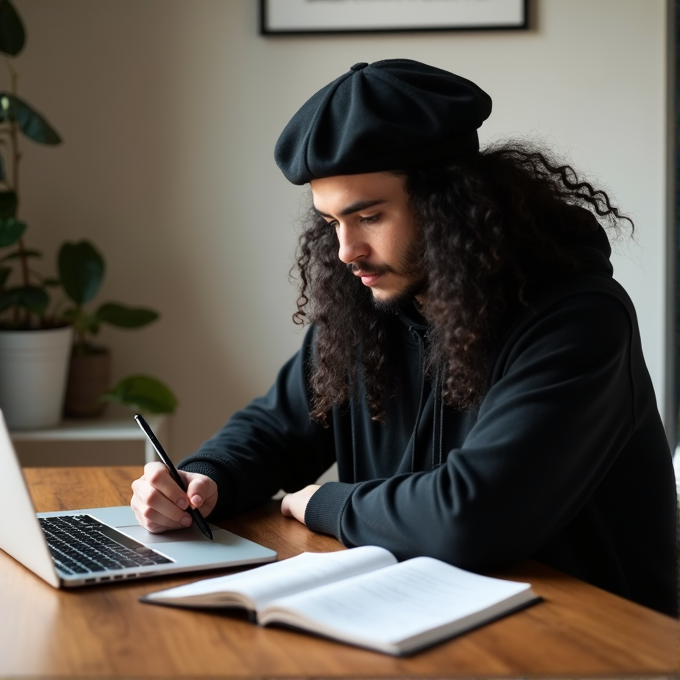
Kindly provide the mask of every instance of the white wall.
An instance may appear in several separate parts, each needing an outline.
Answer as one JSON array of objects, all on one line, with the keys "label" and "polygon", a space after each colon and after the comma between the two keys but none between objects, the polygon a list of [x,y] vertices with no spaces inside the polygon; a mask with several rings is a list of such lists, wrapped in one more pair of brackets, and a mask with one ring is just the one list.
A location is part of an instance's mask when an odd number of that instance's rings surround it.
[{"label": "white wall", "polygon": [[115,377],[141,371],[162,378],[174,388],[182,403],[172,422],[172,452],[177,459],[190,452],[236,409],[268,387],[283,361],[296,350],[301,336],[290,320],[296,294],[287,279],[296,239],[293,226],[304,190],[287,184],[273,162],[273,147],[282,127],[308,96],[357,62],[404,56],[427,62],[471,78],[491,94],[495,109],[481,130],[482,143],[508,134],[544,138],[609,191],[637,223],[636,244],[620,244],[615,273],[637,304],[649,367],[660,399],[664,382],[665,96],[666,0],[542,0],[534,3],[531,31],[352,36],[260,37],[256,0],[15,0],[28,28],[28,44],[18,63],[21,93],[49,118],[66,140],[60,149],[25,144],[22,213],[29,223],[29,245],[45,250],[50,265],[61,240],[90,238],[105,252],[109,269],[101,301],[111,299],[158,308],[164,317],[157,325],[135,332],[108,330],[100,338],[115,349]]}]

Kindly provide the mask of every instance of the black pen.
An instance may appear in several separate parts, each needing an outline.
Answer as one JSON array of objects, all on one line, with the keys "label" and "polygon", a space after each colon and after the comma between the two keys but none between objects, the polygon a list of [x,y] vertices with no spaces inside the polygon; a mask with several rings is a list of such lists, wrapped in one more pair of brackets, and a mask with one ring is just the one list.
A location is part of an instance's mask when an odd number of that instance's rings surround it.
[{"label": "black pen", "polygon": [[[135,415],[134,419],[150,441],[161,460],[166,466],[172,478],[183,491],[187,491],[186,486],[168,455],[166,453],[155,435],[145,420],[142,415]],[[196,524],[205,536],[212,541],[213,537],[212,533],[207,523],[201,514],[198,509],[189,506],[186,511],[191,515]]]}]

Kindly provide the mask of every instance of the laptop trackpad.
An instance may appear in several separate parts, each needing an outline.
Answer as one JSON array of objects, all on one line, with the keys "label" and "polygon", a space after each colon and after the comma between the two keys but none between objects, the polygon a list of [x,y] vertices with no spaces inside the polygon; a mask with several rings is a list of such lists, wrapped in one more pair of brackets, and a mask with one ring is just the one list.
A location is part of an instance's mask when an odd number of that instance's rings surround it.
[{"label": "laptop trackpad", "polygon": [[140,525],[130,525],[128,526],[116,526],[117,530],[138,541],[148,545],[161,543],[182,542],[201,540],[208,541],[198,528],[193,526],[187,529],[176,530],[159,533],[152,533],[148,531]]}]

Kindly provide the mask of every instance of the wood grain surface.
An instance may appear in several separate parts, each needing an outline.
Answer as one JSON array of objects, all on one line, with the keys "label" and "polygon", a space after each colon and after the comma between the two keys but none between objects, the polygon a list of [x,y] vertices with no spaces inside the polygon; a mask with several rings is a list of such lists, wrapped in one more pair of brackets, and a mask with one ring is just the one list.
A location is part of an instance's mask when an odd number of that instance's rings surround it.
[{"label": "wood grain surface", "polygon": [[[544,602],[407,658],[395,658],[281,628],[261,628],[249,622],[243,613],[191,611],[141,604],[138,597],[152,591],[216,574],[151,579],[63,591],[53,589],[0,550],[0,677],[139,678],[167,677],[184,678],[299,678],[528,677],[641,676],[669,677],[678,671],[678,622],[530,561],[495,576],[529,581]],[[142,472],[138,467],[34,468],[24,470],[38,511],[128,504],[131,481]],[[263,508],[222,524],[225,528],[274,549],[282,560],[305,551],[324,551],[342,548],[333,538],[310,533],[302,524],[282,516],[275,501]]]}]

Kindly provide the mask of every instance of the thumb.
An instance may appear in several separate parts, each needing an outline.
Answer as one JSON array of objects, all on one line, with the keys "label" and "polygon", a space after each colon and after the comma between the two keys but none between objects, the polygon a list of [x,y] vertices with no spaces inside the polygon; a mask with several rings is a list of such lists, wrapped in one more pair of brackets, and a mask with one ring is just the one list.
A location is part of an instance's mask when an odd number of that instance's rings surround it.
[{"label": "thumb", "polygon": [[187,497],[192,507],[196,508],[200,508],[205,505],[209,512],[214,507],[217,497],[217,485],[211,478],[199,473],[184,472],[187,489]]}]

